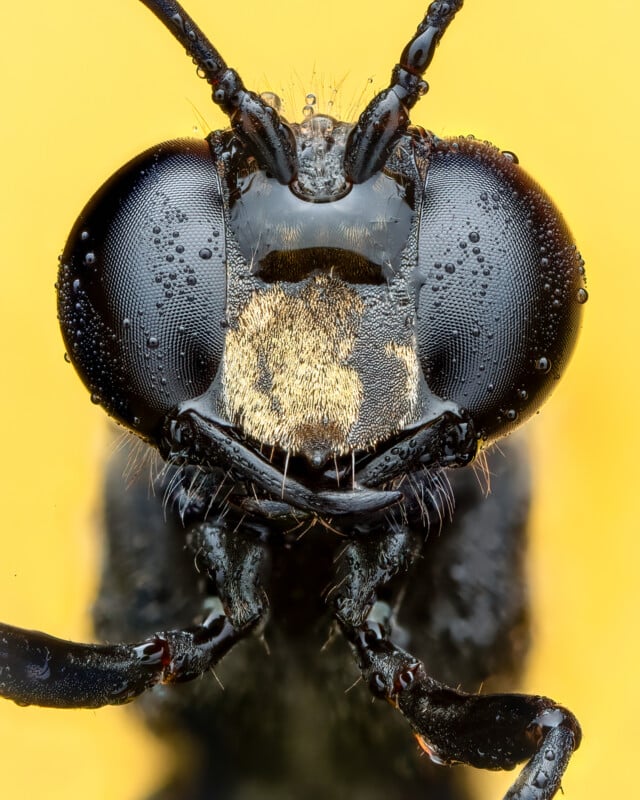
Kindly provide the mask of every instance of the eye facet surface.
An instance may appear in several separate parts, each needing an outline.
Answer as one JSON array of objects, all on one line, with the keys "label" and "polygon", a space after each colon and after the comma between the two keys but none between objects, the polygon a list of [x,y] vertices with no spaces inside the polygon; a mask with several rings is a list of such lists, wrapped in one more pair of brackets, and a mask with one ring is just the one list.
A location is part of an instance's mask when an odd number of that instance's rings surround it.
[{"label": "eye facet surface", "polygon": [[222,354],[226,298],[226,244],[219,180],[207,142],[180,141],[163,144],[139,156],[116,173],[96,194],[80,216],[66,245],[58,278],[59,314],[68,354],[94,397],[113,416],[145,437],[153,435],[164,414],[184,400],[197,396],[211,383]]},{"label": "eye facet surface", "polygon": [[537,410],[563,372],[572,351],[580,323],[582,305],[586,299],[582,261],[563,218],[546,194],[509,156],[484,143],[466,139],[440,143],[430,162],[418,234],[418,338],[420,358],[430,390],[463,406],[473,418],[482,438],[489,441],[506,433]]}]

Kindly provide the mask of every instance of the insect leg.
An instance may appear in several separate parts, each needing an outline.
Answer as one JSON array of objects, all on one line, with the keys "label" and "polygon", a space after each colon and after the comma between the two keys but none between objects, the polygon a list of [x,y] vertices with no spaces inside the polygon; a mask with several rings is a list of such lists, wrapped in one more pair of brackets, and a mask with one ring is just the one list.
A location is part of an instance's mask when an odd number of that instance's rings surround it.
[{"label": "insect leg", "polygon": [[222,602],[226,614],[236,629],[253,628],[265,617],[268,603],[262,580],[268,557],[266,545],[250,531],[241,528],[231,531],[219,521],[211,523],[203,523],[194,527],[187,537],[188,545],[195,555],[197,564],[202,563],[208,573],[215,581],[217,594]]},{"label": "insect leg", "polygon": [[[158,683],[172,683],[192,680],[209,670],[238,642],[254,630],[266,611],[266,596],[259,585],[267,554],[260,541],[250,536],[228,537],[222,523],[195,525],[190,540],[194,549],[205,553],[208,569],[215,570],[222,599],[230,607],[231,616],[219,611],[210,612],[202,624],[155,633],[143,640],[132,644],[83,644],[58,639],[43,633],[0,624],[0,695],[19,703],[53,707],[96,707],[127,702]],[[234,582],[236,575],[241,575],[240,585]]]},{"label": "insect leg", "polygon": [[328,593],[328,598],[332,605],[336,617],[340,625],[349,629],[356,628],[363,623],[375,602],[377,590],[391,580],[397,573],[406,571],[419,551],[420,540],[407,526],[399,526],[394,532],[389,532],[382,536],[365,536],[352,540],[343,548],[337,561],[336,584]]},{"label": "insect leg", "polygon": [[[363,678],[375,696],[386,699],[402,713],[413,729],[419,743],[436,763],[451,764],[459,762],[486,769],[511,769],[523,761],[529,761],[506,796],[507,800],[550,800],[558,789],[569,758],[580,742],[581,732],[575,716],[549,698],[516,694],[475,694],[453,689],[431,677],[421,661],[392,641],[394,619],[385,604],[375,602],[381,586],[393,577],[395,571],[386,564],[394,563],[407,567],[415,560],[415,568],[424,579],[425,561],[415,559],[416,544],[410,531],[402,530],[385,536],[354,537],[347,546],[345,566],[338,565],[340,581],[331,598],[340,627],[351,645]],[[486,525],[499,510],[510,508],[498,488],[495,503],[487,501]],[[470,545],[468,526],[462,525],[456,534],[462,540],[455,546]],[[520,501],[515,501],[511,514],[517,522],[521,517]],[[446,559],[442,571],[447,572],[455,562]],[[460,512],[464,510],[466,501],[463,495]]]},{"label": "insect leg", "polygon": [[513,769],[517,763],[529,760],[506,796],[504,800],[550,800],[556,794],[571,754],[580,745],[581,733],[576,717],[547,697],[517,694],[469,694],[446,686],[428,675],[423,663],[391,642],[387,625],[370,619],[357,628],[343,628],[356,656],[362,675],[374,695],[387,700],[403,714],[413,729],[419,743],[435,762],[444,764],[463,763],[486,769]]},{"label": "insect leg", "polygon": [[139,643],[107,645],[77,643],[56,638],[43,633],[0,624],[0,695],[19,704],[66,708],[91,708],[127,702],[158,683],[168,683],[189,680],[199,676],[216,664],[249,630],[236,630],[224,613],[208,617],[201,625],[159,633]]}]

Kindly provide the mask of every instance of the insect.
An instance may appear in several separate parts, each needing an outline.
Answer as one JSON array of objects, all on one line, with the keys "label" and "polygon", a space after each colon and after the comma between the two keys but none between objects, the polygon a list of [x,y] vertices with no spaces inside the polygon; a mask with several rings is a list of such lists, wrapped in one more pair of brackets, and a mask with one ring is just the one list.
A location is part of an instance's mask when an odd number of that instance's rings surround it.
[{"label": "insect", "polygon": [[[428,88],[423,78],[441,36],[463,3],[433,3],[395,68],[390,83],[351,126],[312,110],[299,125],[281,117],[276,96],[250,93],[176,2],[146,2],[196,61],[231,125],[200,142],[165,142],[126,165],[92,199],[69,237],[58,277],[59,312],[68,354],[98,404],[162,455],[165,462],[149,497],[143,478],[123,492],[122,463],[111,467],[107,510],[108,553],[95,619],[103,639],[128,644],[80,645],[0,625],[0,694],[18,702],[63,707],[94,707],[140,697],[156,725],[184,729],[217,751],[214,767],[204,763],[179,779],[230,794],[247,773],[236,766],[247,751],[263,785],[276,786],[281,774],[303,783],[304,746],[297,740],[294,713],[314,684],[322,701],[311,706],[318,729],[313,753],[370,782],[366,796],[418,791],[424,772],[394,726],[392,709],[371,710],[357,691],[342,695],[354,661],[368,690],[396,707],[433,761],[502,769],[526,762],[508,798],[553,797],[581,733],[573,714],[546,697],[474,693],[488,676],[516,669],[526,643],[526,611],[521,572],[527,491],[518,447],[509,445],[509,467],[488,447],[535,413],[563,371],[574,346],[585,296],[581,258],[558,211],[510,155],[470,139],[443,140],[409,124],[409,111]],[[470,465],[486,457],[494,474],[494,492],[485,499]],[[212,680],[189,682],[216,667],[229,690],[221,700]],[[222,720],[245,720],[241,742],[222,725]],[[449,771],[438,770],[428,780],[449,782]]]}]

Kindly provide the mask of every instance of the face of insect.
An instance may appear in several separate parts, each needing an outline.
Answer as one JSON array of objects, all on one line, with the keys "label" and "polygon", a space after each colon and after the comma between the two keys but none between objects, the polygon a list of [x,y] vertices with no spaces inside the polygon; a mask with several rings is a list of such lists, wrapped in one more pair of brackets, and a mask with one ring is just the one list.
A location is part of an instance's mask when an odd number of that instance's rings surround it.
[{"label": "face of insect", "polygon": [[[303,123],[290,126],[300,165],[299,177],[288,186],[266,172],[233,132],[215,132],[207,143],[167,143],[134,160],[104,186],[85,209],[67,244],[59,277],[60,318],[69,353],[97,401],[129,427],[160,446],[178,410],[222,423],[234,436],[305,459],[315,469],[344,456],[375,451],[405,431],[428,425],[445,413],[467,413],[481,442],[487,443],[508,432],[535,412],[563,371],[575,341],[585,293],[582,264],[564,221],[549,199],[509,155],[474,140],[439,141],[416,130],[400,134],[382,169],[360,184],[349,183],[343,167],[351,126],[313,113]],[[180,449],[184,459],[199,462],[195,453],[184,452],[184,436]]]},{"label": "face of insect", "polygon": [[[375,97],[354,125],[308,109],[302,123],[291,123],[280,114],[277,97],[250,93],[176,2],[170,0],[144,0],[194,57],[232,126],[201,141],[171,141],[150,149],[119,170],[91,199],[69,236],[58,275],[59,318],[70,358],[97,404],[164,455],[168,465],[153,486],[164,503],[138,493],[129,507],[119,488],[110,490],[108,508],[109,561],[96,616],[106,639],[132,639],[134,644],[87,646],[1,625],[0,690],[18,702],[73,707],[125,702],[158,683],[186,682],[207,672],[242,639],[265,628],[269,596],[283,613],[282,635],[295,643],[317,625],[315,598],[329,582],[328,605],[370,690],[399,708],[432,761],[504,769],[529,759],[510,797],[551,800],[581,733],[573,714],[545,697],[464,694],[429,677],[422,662],[400,647],[396,613],[409,571],[419,573],[410,607],[414,642],[436,641],[432,657],[453,666],[452,683],[480,680],[515,661],[523,646],[522,537],[525,502],[519,468],[483,509],[465,477],[448,486],[443,470],[470,464],[479,450],[512,430],[536,411],[562,373],[573,349],[585,296],[582,261],[559,211],[510,154],[471,139],[442,139],[409,125],[408,112],[427,88],[421,76],[461,2],[433,2],[394,70],[389,88]],[[416,611],[449,595],[437,576],[454,576],[452,592],[469,613],[487,606],[510,609],[508,614],[481,617],[488,634],[469,659],[462,639],[447,653],[456,621],[445,608],[428,624]],[[455,495],[463,522],[450,525],[451,554],[421,561],[426,531],[451,513]],[[325,533],[303,566],[292,555],[298,525],[316,525]],[[471,528],[494,530],[498,541],[488,566]],[[151,597],[167,598],[163,584],[175,582],[175,598],[138,604],[138,587],[151,579]],[[484,565],[471,580],[451,566],[466,561]],[[189,619],[206,607],[201,625],[183,629],[176,608]],[[131,542],[143,552],[144,576],[130,555]],[[196,560],[206,581],[183,578]],[[46,661],[46,681],[36,681],[34,664]],[[335,530],[345,535],[345,548],[335,556]],[[285,674],[290,666],[286,656],[277,662]]]}]

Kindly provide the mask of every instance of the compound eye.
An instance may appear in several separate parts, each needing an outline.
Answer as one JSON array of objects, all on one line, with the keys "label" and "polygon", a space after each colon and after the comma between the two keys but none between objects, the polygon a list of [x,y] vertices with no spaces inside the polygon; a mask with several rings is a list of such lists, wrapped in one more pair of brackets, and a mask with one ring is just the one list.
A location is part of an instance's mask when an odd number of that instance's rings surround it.
[{"label": "compound eye", "polygon": [[206,142],[168,142],[139,156],[116,173],[93,197],[76,223],[64,250],[57,283],[59,315],[68,355],[93,397],[108,413],[146,438],[157,438],[163,416],[178,404],[203,392],[210,385],[219,365],[223,348],[226,296],[226,257],[222,197],[213,158]]},{"label": "compound eye", "polygon": [[488,144],[463,139],[440,143],[431,160],[420,219],[417,281],[419,286],[418,335],[420,358],[431,391],[457,403],[468,411],[485,442],[503,435],[535,413],[560,378],[574,346],[586,297],[582,261],[560,213],[540,187],[509,157]]}]

